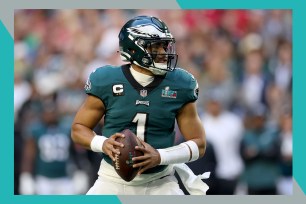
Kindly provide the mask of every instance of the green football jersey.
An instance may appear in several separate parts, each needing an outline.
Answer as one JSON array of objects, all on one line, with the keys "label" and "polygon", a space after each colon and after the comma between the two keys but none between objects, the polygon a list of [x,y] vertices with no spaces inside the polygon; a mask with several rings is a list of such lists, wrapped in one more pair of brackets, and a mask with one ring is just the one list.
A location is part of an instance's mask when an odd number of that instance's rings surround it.
[{"label": "green football jersey", "polygon": [[28,137],[32,137],[36,142],[36,148],[37,150],[34,167],[34,174],[44,176],[50,178],[67,177],[67,166],[69,162],[70,156],[70,147],[71,143],[70,138],[70,131],[68,128],[61,125],[48,126],[41,122],[30,125],[28,131]]},{"label": "green football jersey", "polygon": [[[175,133],[174,129],[176,117],[180,109],[184,104],[197,100],[198,94],[198,86],[197,82],[193,76],[185,70],[178,68],[172,72],[168,72],[165,76],[155,76],[154,81],[144,87],[137,82],[133,77],[129,69],[130,65],[124,65],[120,67],[116,66],[106,66],[99,68],[92,72],[86,83],[85,88],[86,93],[97,97],[101,99],[106,108],[104,126],[102,131],[104,136],[108,137],[127,128],[133,131],[139,137],[156,149],[170,147],[174,145]],[[145,172],[150,173],[159,171],[165,168],[165,166],[158,166]],[[112,163],[110,158],[104,154],[105,161]]]}]

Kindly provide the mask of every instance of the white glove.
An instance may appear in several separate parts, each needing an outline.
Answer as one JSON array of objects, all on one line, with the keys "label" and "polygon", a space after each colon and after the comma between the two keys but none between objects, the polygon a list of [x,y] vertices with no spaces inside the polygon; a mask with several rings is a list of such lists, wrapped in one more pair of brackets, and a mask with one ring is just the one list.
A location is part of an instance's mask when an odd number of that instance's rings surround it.
[{"label": "white glove", "polygon": [[21,172],[20,179],[20,183],[19,188],[20,194],[29,195],[31,195],[35,193],[35,181],[33,177],[30,173],[26,172],[22,173]]}]

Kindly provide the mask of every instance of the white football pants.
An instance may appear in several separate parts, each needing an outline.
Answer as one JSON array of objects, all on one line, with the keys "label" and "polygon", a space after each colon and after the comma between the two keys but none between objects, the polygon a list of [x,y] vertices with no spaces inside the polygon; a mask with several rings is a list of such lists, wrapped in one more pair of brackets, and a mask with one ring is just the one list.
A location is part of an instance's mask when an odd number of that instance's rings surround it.
[{"label": "white football pants", "polygon": [[127,182],[121,179],[112,166],[103,160],[102,160],[98,174],[99,176],[94,185],[90,189],[87,193],[87,195],[184,195],[183,191],[179,187],[177,180],[174,176],[174,170],[167,168],[161,172],[148,175],[144,174],[135,177],[133,181]]}]

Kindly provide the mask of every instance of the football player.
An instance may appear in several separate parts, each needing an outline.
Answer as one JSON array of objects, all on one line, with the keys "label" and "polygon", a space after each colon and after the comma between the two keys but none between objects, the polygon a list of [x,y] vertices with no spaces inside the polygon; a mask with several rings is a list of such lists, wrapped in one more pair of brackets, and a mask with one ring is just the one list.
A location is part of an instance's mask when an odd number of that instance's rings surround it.
[{"label": "football player", "polygon": [[[165,23],[156,17],[148,16],[138,16],[128,21],[122,28],[119,34],[119,45],[121,58],[128,63],[121,66],[104,66],[93,71],[86,82],[85,89],[88,96],[76,115],[72,127],[72,137],[73,141],[92,151],[103,153],[103,159],[98,173],[99,177],[87,194],[117,194],[152,195],[166,194],[171,195],[183,195],[173,174],[173,164],[179,164],[194,161],[203,156],[205,151],[205,132],[198,115],[195,102],[198,97],[198,85],[196,80],[191,74],[184,70],[176,67],[178,57],[175,50],[175,40]],[[120,132],[126,128],[131,129],[141,140],[144,147],[135,147],[144,153],[144,156],[133,157],[134,167],[142,167],[137,176],[132,182],[127,182],[119,177],[112,166],[113,154],[120,154],[118,148],[124,144],[114,141],[119,137],[125,137]],[[174,146],[175,133],[174,128],[176,119],[180,129],[186,141],[178,145]],[[94,134],[93,129],[103,116],[105,116],[103,131],[103,136]],[[198,183],[192,186],[194,194],[205,194],[207,189],[201,188],[205,185]],[[189,177],[191,170],[181,166],[180,170],[182,177]],[[196,181],[201,180],[193,176],[192,180]]]},{"label": "football player", "polygon": [[68,175],[67,171],[71,157],[70,151],[71,151],[70,131],[69,127],[62,122],[59,121],[58,116],[57,107],[55,103],[50,101],[45,101],[43,104],[41,119],[36,122],[32,122],[27,128],[25,138],[25,144],[22,162],[22,173],[20,177],[20,194],[37,194],[41,195],[62,194],[75,194],[73,181]]}]

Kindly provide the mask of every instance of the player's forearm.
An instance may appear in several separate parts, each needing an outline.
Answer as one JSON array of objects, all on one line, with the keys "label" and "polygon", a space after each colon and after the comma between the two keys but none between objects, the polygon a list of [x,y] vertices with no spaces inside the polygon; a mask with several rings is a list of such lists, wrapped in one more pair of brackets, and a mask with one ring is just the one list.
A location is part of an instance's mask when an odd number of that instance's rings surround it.
[{"label": "player's forearm", "polygon": [[94,138],[95,134],[91,129],[81,124],[75,123],[72,125],[71,136],[72,140],[77,144],[78,144],[87,149],[90,149],[91,151],[91,147],[90,147],[92,139]]},{"label": "player's forearm", "polygon": [[[186,141],[192,141],[197,145],[199,153],[199,158],[201,158],[204,156],[206,148],[206,139],[205,132],[203,126],[199,123],[197,123],[193,125],[193,129],[190,129],[186,131],[186,129],[182,130],[182,132]],[[187,127],[192,126],[189,123]]]},{"label": "player's forearm", "polygon": [[206,147],[206,137],[205,130],[203,126],[199,117],[197,116],[196,115],[193,121],[191,121],[193,122],[185,125],[189,128],[185,128],[182,132],[184,136],[186,141],[190,140],[194,141],[197,145],[199,150],[199,158],[203,157],[205,153]]},{"label": "player's forearm", "polygon": [[35,142],[33,138],[32,138],[25,140],[25,145],[22,156],[21,171],[22,172],[32,173],[33,171],[34,162],[36,153],[36,146]]}]

